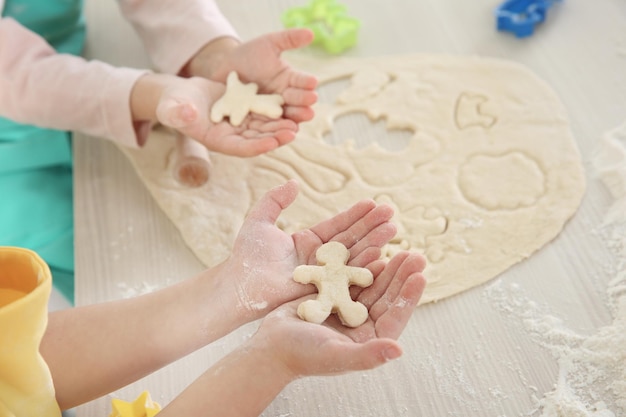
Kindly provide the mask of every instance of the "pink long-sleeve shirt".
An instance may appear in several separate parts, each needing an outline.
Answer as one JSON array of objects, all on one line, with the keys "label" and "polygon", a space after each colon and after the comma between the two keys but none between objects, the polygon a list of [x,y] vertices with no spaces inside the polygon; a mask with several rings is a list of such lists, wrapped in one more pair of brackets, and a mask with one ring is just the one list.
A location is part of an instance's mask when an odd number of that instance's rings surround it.
[{"label": "pink long-sleeve shirt", "polygon": [[[132,123],[130,107],[130,93],[135,82],[146,70],[117,67],[96,60],[88,61],[82,58],[66,54],[59,54],[41,37],[25,28],[12,18],[1,18],[0,23],[0,115],[18,122],[56,129],[78,131],[91,135],[110,139],[127,146],[137,146],[143,142],[147,133],[144,125]],[[169,73],[178,73],[188,60],[204,45],[214,39],[225,36],[237,37],[235,30],[220,12],[214,1],[206,0],[187,1],[167,0],[120,0],[120,6],[125,18],[130,21],[141,38],[153,63],[158,70]],[[4,0],[0,0],[0,12],[4,5]]]}]

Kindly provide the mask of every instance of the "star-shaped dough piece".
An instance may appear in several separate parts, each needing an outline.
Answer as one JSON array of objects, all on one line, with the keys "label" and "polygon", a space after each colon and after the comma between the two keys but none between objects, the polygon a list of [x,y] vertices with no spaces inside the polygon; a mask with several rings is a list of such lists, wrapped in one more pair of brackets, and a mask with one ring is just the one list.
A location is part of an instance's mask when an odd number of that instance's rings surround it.
[{"label": "star-shaped dough piece", "polygon": [[278,118],[282,115],[284,101],[281,95],[277,94],[257,94],[258,90],[258,85],[254,83],[245,84],[240,81],[238,75],[235,71],[231,71],[227,78],[227,85],[225,93],[219,100],[215,102],[211,109],[210,119],[214,123],[220,123],[227,115],[231,125],[238,126],[242,123],[246,116],[251,112],[263,115],[273,119]]},{"label": "star-shaped dough piece", "polygon": [[152,400],[148,391],[144,391],[137,399],[131,402],[127,402],[119,399],[112,399],[112,411],[109,417],[154,417],[161,409],[160,405]]}]

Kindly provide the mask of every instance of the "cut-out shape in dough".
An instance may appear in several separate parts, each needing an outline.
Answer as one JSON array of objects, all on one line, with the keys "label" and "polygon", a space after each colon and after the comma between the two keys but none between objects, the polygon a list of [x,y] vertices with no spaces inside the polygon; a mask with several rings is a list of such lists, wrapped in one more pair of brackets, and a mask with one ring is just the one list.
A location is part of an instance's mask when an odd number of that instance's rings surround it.
[{"label": "cut-out shape in dough", "polygon": [[462,93],[457,100],[455,110],[455,123],[459,129],[463,129],[475,126],[478,126],[486,129],[491,127],[496,123],[497,119],[496,117],[486,113],[482,107],[488,100],[486,96],[468,93]]},{"label": "cut-out shape in dough", "polygon": [[250,112],[260,114],[273,119],[281,116],[283,112],[282,106],[285,102],[280,94],[257,94],[258,90],[258,85],[254,83],[244,84],[240,81],[236,72],[231,71],[227,78],[227,87],[223,96],[212,105],[210,118],[212,122],[219,123],[228,115],[230,123],[234,126],[239,126]]},{"label": "cut-out shape in dough", "polygon": [[459,188],[468,200],[479,206],[489,210],[511,210],[534,205],[539,198],[545,193],[545,176],[537,162],[520,152],[513,152],[503,155],[477,155],[471,158],[459,169]]},{"label": "cut-out shape in dough", "polygon": [[318,266],[306,265],[299,266],[294,270],[293,279],[297,282],[304,284],[312,283],[318,288],[318,297],[314,300],[307,300],[300,304],[297,310],[298,316],[304,320],[319,324],[323,323],[331,313],[336,313],[343,324],[349,327],[358,327],[366,321],[369,313],[366,307],[361,303],[350,298],[349,285],[357,285],[365,288],[373,283],[373,275],[369,269],[349,266],[345,265],[351,255],[344,245],[338,242],[328,242],[318,248],[316,255]]},{"label": "cut-out shape in dough", "polygon": [[394,201],[393,197],[387,194],[382,194],[374,198],[378,204],[386,204],[392,207],[394,211],[394,215],[391,221],[397,226],[397,234],[389,243],[396,244],[403,242],[402,237],[410,236],[412,244],[405,247],[403,243],[402,249],[405,250],[412,246],[422,250],[426,245],[426,238],[433,235],[439,235],[444,233],[447,227],[447,220],[436,207],[430,207],[416,206],[402,211]]},{"label": "cut-out shape in dough", "polygon": [[406,151],[410,142],[416,132],[412,127],[393,128],[389,128],[386,120],[382,118],[377,119],[373,119],[362,111],[338,115],[333,121],[333,129],[324,133],[324,140],[333,145],[340,145],[344,143],[348,146],[355,149],[364,149],[370,146],[377,146],[388,150],[394,152]]},{"label": "cut-out shape in dough", "polygon": [[390,82],[390,77],[386,72],[375,69],[364,69],[352,75],[350,87],[342,92],[337,98],[338,103],[342,104],[359,102],[377,94]]}]

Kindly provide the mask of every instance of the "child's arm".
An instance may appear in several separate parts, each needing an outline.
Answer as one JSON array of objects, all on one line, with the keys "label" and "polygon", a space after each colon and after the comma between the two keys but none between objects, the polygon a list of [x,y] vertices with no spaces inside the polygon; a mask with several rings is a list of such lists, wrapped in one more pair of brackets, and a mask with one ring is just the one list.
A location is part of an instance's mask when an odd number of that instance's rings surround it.
[{"label": "child's arm", "polygon": [[239,127],[233,127],[228,122],[212,123],[209,119],[209,108],[223,94],[224,85],[201,78],[187,79],[175,76],[125,68],[116,68],[98,61],[88,61],[72,55],[59,54],[39,36],[29,31],[10,18],[0,19],[0,115],[20,122],[54,129],[79,131],[95,136],[109,138],[128,146],[139,146],[146,140],[151,124],[156,121],[179,130],[182,134],[199,141],[211,150],[238,156],[251,156],[266,152],[295,139],[296,124],[292,120],[282,119],[277,121],[253,114],[247,117]]},{"label": "child's arm", "polygon": [[297,264],[315,263],[315,250],[330,239],[340,241],[351,251],[350,265],[366,266],[380,257],[380,249],[395,233],[395,227],[389,222],[394,212],[387,206],[378,206],[371,200],[361,201],[345,211],[309,229],[288,236],[274,224],[281,212],[293,202],[297,194],[297,183],[291,181],[271,190],[252,208],[241,229],[230,257],[220,264],[174,286],[135,298],[59,311],[50,315],[49,324],[41,345],[41,352],[51,371],[59,404],[64,408],[69,408],[115,390],[150,373],[230,332],[243,324],[260,318],[281,304],[308,294],[313,289],[294,282],[291,277]]},{"label": "child's arm", "polygon": [[268,347],[258,347],[251,344],[247,344],[230,353],[219,361],[197,379],[158,414],[163,417],[200,417],[207,416],[236,417],[259,416],[272,400],[295,378],[272,354]]},{"label": "child's arm", "polygon": [[226,154],[244,157],[254,156],[267,152],[292,141],[298,126],[293,121],[286,119],[268,119],[267,117],[251,113],[237,126],[231,125],[228,121],[212,122],[209,116],[211,107],[224,93],[225,85],[204,78],[196,77],[189,79],[167,74],[148,74],[138,79],[131,93],[130,104],[133,120],[157,120],[162,124],[178,130],[182,135],[196,140],[211,150]]},{"label": "child's arm", "polygon": [[228,297],[218,287],[219,282],[215,269],[210,269],[193,278],[185,280],[173,286],[134,298],[126,299],[57,311],[50,314],[47,329],[41,344],[40,350],[51,372],[59,405],[63,409],[71,408],[111,392],[143,377],[222,336],[245,322],[245,315],[233,309],[224,301]]},{"label": "child's arm", "polygon": [[1,18],[0,23],[0,115],[19,122],[62,130],[78,130],[96,136],[114,139],[127,146],[137,146],[143,139],[137,135],[143,129],[140,123],[133,125],[129,108],[130,93],[134,84],[146,71],[123,68],[114,68],[102,62],[87,62],[80,57],[59,54],[39,36],[28,30],[11,18]]},{"label": "child's arm", "polygon": [[171,74],[178,74],[183,68],[186,63],[206,45],[217,40],[227,40],[234,43],[238,43],[238,35],[228,20],[223,16],[214,0],[195,0],[187,1],[165,0],[120,0],[120,8],[125,18],[130,22],[141,39],[149,56],[158,71]]},{"label": "child's arm", "polygon": [[334,316],[326,325],[318,325],[303,321],[296,316],[296,308],[306,297],[283,305],[266,317],[251,340],[225,357],[200,377],[160,412],[160,416],[194,416],[217,415],[225,417],[258,416],[280,392],[285,387],[295,379],[312,375],[335,375],[353,371],[370,369],[381,365],[400,356],[403,351],[396,341],[410,318],[425,286],[425,280],[421,273],[424,267],[424,260],[420,255],[403,252],[397,255],[383,268],[379,262],[371,265],[376,277],[374,286],[361,292],[357,298],[371,310],[367,323],[355,329],[343,327]]},{"label": "child's arm", "polygon": [[123,14],[133,25],[142,40],[151,59],[159,71],[186,76],[198,76],[224,83],[229,71],[237,71],[242,81],[258,83],[261,93],[282,95],[285,102],[284,117],[298,123],[309,120],[313,117],[312,105],[317,101],[317,95],[314,90],[317,84],[315,77],[292,68],[281,56],[284,51],[300,48],[309,44],[313,38],[312,32],[306,29],[292,29],[263,35],[244,43],[240,41],[234,28],[222,14],[213,0],[194,0],[183,2],[168,0],[136,1],[122,0],[120,4]]}]

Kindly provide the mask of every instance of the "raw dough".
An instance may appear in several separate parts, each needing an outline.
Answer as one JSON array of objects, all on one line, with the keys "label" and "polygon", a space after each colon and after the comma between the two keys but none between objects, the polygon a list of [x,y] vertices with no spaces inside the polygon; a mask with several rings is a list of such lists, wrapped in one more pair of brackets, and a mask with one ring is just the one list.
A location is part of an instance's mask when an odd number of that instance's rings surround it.
[{"label": "raw dough", "polygon": [[[584,172],[564,107],[550,87],[521,65],[501,60],[472,57],[417,55],[364,58],[306,59],[291,55],[292,64],[318,76],[322,86],[314,120],[302,124],[295,142],[264,155],[249,159],[213,154],[210,180],[202,187],[186,190],[172,179],[171,151],[175,143],[167,133],[155,131],[142,150],[124,149],[156,200],[180,230],[188,245],[206,265],[214,265],[227,256],[248,208],[271,187],[296,177],[302,189],[297,199],[279,218],[279,225],[289,232],[310,226],[339,212],[363,197],[391,204],[396,210],[397,237],[384,249],[387,256],[405,248],[422,252],[429,261],[424,273],[429,282],[420,303],[439,300],[488,281],[554,239],[578,208],[585,189]],[[388,137],[378,138],[379,143],[363,144],[358,141],[381,123],[388,131]],[[351,120],[371,120],[354,126],[354,132],[337,137],[333,129]],[[409,137],[403,143],[392,139],[401,133]]]},{"label": "raw dough", "polygon": [[281,116],[283,111],[282,106],[284,101],[281,95],[277,94],[257,94],[258,86],[254,83],[244,84],[240,81],[236,72],[231,71],[227,78],[227,88],[224,94],[212,107],[210,117],[212,122],[217,123],[221,122],[225,116],[229,116],[229,122],[234,126],[239,126],[250,112],[252,112],[266,116],[270,118],[277,118]]},{"label": "raw dough", "polygon": [[368,269],[345,265],[351,255],[346,247],[338,242],[328,242],[319,247],[315,254],[319,266],[307,265],[300,265],[294,270],[293,279],[297,282],[304,284],[312,283],[317,287],[318,295],[316,299],[304,301],[298,306],[297,313],[300,318],[310,322],[320,324],[324,322],[331,313],[336,313],[344,325],[351,327],[357,327],[361,325],[367,320],[368,312],[366,306],[359,302],[351,299],[349,285],[357,285],[363,287],[370,286],[373,282],[373,275]]}]

